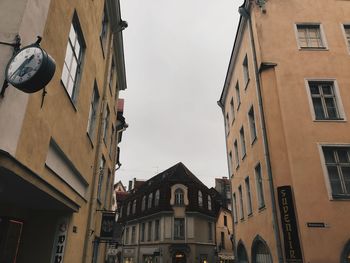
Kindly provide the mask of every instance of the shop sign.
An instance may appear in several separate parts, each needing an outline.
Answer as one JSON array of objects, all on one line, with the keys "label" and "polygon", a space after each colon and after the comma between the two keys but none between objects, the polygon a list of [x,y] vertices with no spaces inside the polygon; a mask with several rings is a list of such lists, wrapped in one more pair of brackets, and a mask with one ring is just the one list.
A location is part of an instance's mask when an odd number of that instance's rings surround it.
[{"label": "shop sign", "polygon": [[298,230],[295,214],[294,205],[291,186],[283,186],[277,188],[278,194],[278,199],[280,211],[284,241],[284,247],[286,259],[286,263],[301,263],[303,262],[299,239]]},{"label": "shop sign", "polygon": [[109,212],[103,212],[102,215],[101,226],[100,235],[100,239],[112,239],[113,237],[113,232],[115,220],[115,213]]},{"label": "shop sign", "polygon": [[51,263],[63,263],[64,253],[67,238],[68,230],[68,218],[61,218],[58,222],[56,229],[55,239],[54,240],[54,245],[52,254]]}]

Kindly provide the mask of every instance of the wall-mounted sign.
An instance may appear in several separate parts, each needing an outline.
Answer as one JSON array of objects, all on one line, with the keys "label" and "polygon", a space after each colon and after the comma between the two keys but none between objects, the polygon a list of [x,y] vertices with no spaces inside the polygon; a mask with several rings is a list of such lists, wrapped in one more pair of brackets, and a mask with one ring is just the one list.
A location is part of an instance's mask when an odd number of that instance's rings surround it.
[{"label": "wall-mounted sign", "polygon": [[323,228],[327,227],[327,224],[326,224],[322,222],[307,222],[307,227],[312,228]]},{"label": "wall-mounted sign", "polygon": [[7,66],[6,71],[6,80],[15,87],[20,90],[27,93],[32,93],[44,88],[49,82],[52,78],[54,74],[56,66],[55,65],[55,61],[48,55],[46,51],[42,49],[39,45],[39,40],[35,44],[25,47],[20,50],[12,57]]},{"label": "wall-mounted sign", "polygon": [[286,263],[301,263],[303,262],[298,233],[298,229],[295,214],[294,205],[291,186],[283,186],[277,188],[278,194],[278,199],[280,211],[284,241],[284,247],[286,259]]},{"label": "wall-mounted sign", "polygon": [[112,239],[113,237],[113,232],[115,221],[115,213],[111,212],[103,212],[102,215],[101,226],[100,235],[100,239]]},{"label": "wall-mounted sign", "polygon": [[56,229],[56,233],[54,243],[51,261],[51,263],[63,263],[64,253],[67,238],[68,228],[68,218],[61,218],[58,222]]}]

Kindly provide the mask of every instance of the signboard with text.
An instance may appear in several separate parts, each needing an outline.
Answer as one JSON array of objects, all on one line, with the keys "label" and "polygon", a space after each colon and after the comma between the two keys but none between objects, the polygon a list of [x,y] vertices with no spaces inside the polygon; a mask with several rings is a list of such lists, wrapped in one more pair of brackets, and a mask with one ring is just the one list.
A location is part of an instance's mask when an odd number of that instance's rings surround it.
[{"label": "signboard with text", "polygon": [[101,226],[100,235],[100,239],[112,239],[113,237],[113,231],[115,219],[115,213],[107,212],[103,212],[102,215]]},{"label": "signboard with text", "polygon": [[292,192],[291,186],[283,186],[277,188],[278,194],[278,199],[281,218],[283,234],[284,242],[284,248],[286,260],[287,263],[302,263],[303,261],[300,245],[297,222],[296,220]]}]

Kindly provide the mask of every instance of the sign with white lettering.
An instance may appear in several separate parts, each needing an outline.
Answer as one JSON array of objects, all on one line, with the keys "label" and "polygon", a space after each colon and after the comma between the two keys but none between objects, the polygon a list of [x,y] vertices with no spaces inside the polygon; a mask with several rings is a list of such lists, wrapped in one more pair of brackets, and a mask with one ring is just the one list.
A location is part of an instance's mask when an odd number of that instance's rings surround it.
[{"label": "sign with white lettering", "polygon": [[56,229],[56,233],[54,241],[54,245],[52,254],[51,263],[63,263],[64,253],[67,238],[68,230],[68,218],[60,218],[57,225]]},{"label": "sign with white lettering", "polygon": [[298,229],[295,215],[293,198],[291,186],[283,186],[277,188],[278,194],[278,199],[280,211],[284,241],[284,247],[286,259],[286,263],[302,263],[303,261],[298,233]]},{"label": "sign with white lettering", "polygon": [[111,240],[113,237],[113,232],[115,221],[115,213],[109,212],[103,212],[102,215],[101,226],[100,235],[100,239],[106,239]]}]

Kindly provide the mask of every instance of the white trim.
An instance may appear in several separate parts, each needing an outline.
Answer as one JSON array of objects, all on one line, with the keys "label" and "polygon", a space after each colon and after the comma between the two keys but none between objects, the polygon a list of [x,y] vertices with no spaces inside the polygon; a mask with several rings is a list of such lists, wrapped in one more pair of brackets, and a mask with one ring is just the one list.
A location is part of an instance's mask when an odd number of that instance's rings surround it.
[{"label": "white trim", "polygon": [[[347,121],[341,97],[337,80],[334,78],[304,78],[304,80],[306,91],[308,97],[309,107],[313,122],[343,122]],[[315,114],[314,107],[310,91],[309,83],[310,81],[321,82],[333,82],[334,91],[336,99],[336,102],[340,119],[336,120],[331,119],[317,120]]]},{"label": "white trim", "polygon": [[[299,51],[305,50],[312,51],[325,51],[329,50],[328,44],[325,33],[322,23],[318,22],[295,22],[294,25],[294,30],[297,47],[298,47]],[[323,47],[319,48],[309,48],[301,47],[299,41],[297,25],[304,26],[309,26],[307,25],[314,26],[319,26],[320,28],[321,39],[323,44]]]},{"label": "white trim", "polygon": [[348,54],[350,55],[350,42],[347,41],[347,37],[346,35],[345,28],[343,27],[347,26],[350,26],[350,22],[346,22],[348,23],[342,23],[340,24],[342,33],[343,33],[343,36],[345,41],[345,45],[347,49]]}]

